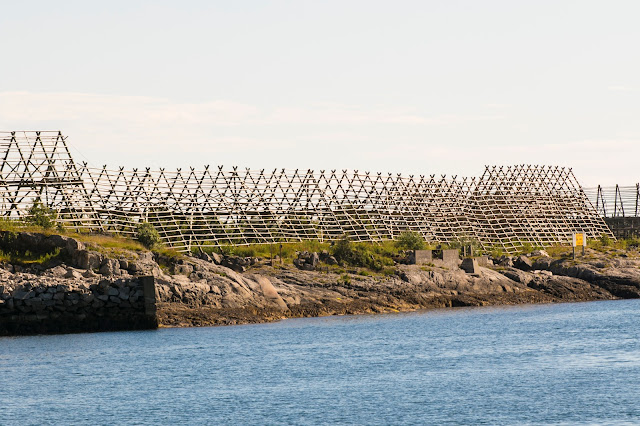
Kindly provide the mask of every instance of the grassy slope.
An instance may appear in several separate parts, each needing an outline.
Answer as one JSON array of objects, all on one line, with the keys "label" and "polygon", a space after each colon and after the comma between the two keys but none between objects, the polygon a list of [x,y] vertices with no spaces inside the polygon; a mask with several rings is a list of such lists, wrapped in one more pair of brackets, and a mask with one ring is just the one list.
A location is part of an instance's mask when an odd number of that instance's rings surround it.
[{"label": "grassy slope", "polygon": [[[279,256],[286,263],[291,263],[299,251],[318,252],[327,251],[348,266],[360,267],[378,273],[389,273],[388,269],[393,267],[395,259],[401,256],[403,247],[396,241],[389,240],[375,243],[331,243],[316,241],[288,242],[281,244],[256,244],[245,246],[222,246],[218,248],[206,248],[205,251],[237,256],[269,258]],[[48,235],[64,235],[81,241],[95,250],[110,256],[117,257],[132,252],[140,252],[148,249],[137,241],[113,235],[79,233],[58,228],[46,229],[42,227],[20,221],[0,219],[0,231],[19,232],[36,232]],[[639,239],[613,241],[606,239],[588,241],[589,248],[608,254],[639,247],[640,243]],[[4,252],[0,251],[0,262],[19,263],[27,264],[34,263],[43,263],[59,255],[59,251],[36,255],[30,253]],[[545,247],[549,255],[556,258],[567,257],[572,253],[571,247],[565,246]],[[182,255],[173,250],[162,247],[155,247],[153,251],[167,258],[178,258]],[[534,247],[526,247],[522,254],[534,251]],[[499,257],[502,252],[492,252],[493,257]],[[194,248],[194,254],[200,249]]]}]

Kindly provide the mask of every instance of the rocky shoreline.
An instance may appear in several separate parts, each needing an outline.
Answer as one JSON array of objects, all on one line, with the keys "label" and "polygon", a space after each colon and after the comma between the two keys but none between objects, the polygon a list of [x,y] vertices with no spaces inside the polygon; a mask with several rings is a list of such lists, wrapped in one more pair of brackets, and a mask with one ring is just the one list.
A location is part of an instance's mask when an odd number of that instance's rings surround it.
[{"label": "rocky shoreline", "polygon": [[[159,301],[158,306],[159,323],[164,326],[194,326],[256,323],[288,318],[415,311],[433,308],[589,301],[640,297],[640,276],[599,275],[591,282],[576,276],[592,270],[587,267],[566,271],[568,275],[557,275],[548,270],[521,270],[513,267],[479,268],[478,273],[469,274],[460,269],[428,268],[412,265],[399,265],[395,276],[361,276],[356,273],[348,274],[349,282],[345,282],[345,276],[329,272],[303,271],[293,268],[282,269],[262,266],[242,274],[218,269],[217,273],[226,273],[226,277],[211,279],[207,277],[197,283],[184,278],[181,282],[158,280]],[[206,282],[216,282],[212,292],[207,292]],[[198,269],[209,266],[190,261]]]},{"label": "rocky shoreline", "polygon": [[[294,264],[271,266],[269,260],[252,258],[248,259],[203,254],[198,257],[165,258],[147,251],[120,251],[108,253],[74,238],[33,233],[18,233],[11,242],[12,247],[28,246],[33,250],[56,250],[61,254],[47,263],[28,266],[6,263],[0,264],[0,330],[4,324],[5,334],[23,334],[10,326],[16,322],[65,316],[68,328],[54,328],[53,332],[85,331],[128,308],[143,312],[143,293],[138,284],[142,277],[153,277],[155,288],[155,319],[160,327],[179,327],[260,323],[288,318],[412,311],[432,308],[569,302],[631,298],[640,298],[640,255],[637,251],[613,250],[606,253],[588,249],[585,257],[574,260],[566,254],[552,257],[543,252],[513,258],[504,256],[483,267],[475,266],[471,273],[459,268],[460,264],[396,265],[391,275],[376,274],[361,268],[337,267],[335,259],[320,253],[302,253]],[[33,332],[49,332],[37,329]]]}]

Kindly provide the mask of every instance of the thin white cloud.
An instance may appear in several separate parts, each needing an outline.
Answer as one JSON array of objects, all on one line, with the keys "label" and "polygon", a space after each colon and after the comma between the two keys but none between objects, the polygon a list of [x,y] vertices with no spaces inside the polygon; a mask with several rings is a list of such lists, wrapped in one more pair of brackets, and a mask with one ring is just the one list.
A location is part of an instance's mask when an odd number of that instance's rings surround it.
[{"label": "thin white cloud", "polygon": [[[510,121],[499,110],[473,113],[427,115],[415,108],[372,105],[312,104],[300,107],[260,106],[220,100],[205,102],[176,102],[165,98],[72,93],[0,92],[0,130],[44,129],[61,130],[69,137],[71,145],[93,164],[123,165],[128,167],[221,164],[245,165],[259,168],[276,166],[329,168],[344,167],[386,172],[443,173],[465,175],[481,173],[483,164],[553,164],[571,166],[586,185],[633,182],[637,181],[635,161],[640,154],[640,138],[630,132],[627,138],[533,143],[522,141],[505,144],[506,132],[495,142],[487,140],[487,134],[501,131]],[[612,152],[617,154],[613,165]]]},{"label": "thin white cloud", "polygon": [[616,91],[629,92],[636,91],[636,89],[632,87],[621,85],[613,85],[608,87],[608,90],[612,91]]},{"label": "thin white cloud", "polygon": [[[376,152],[374,157],[394,162],[399,161],[404,158],[425,158],[433,165],[444,164],[455,158],[455,163],[446,171],[450,175],[470,176],[480,173],[483,165],[501,165],[505,166],[523,164],[571,167],[580,182],[585,187],[616,184],[633,184],[640,181],[640,177],[635,166],[635,160],[640,154],[640,139],[608,140],[610,139],[596,140],[570,141],[562,143],[520,144],[504,145],[479,144],[466,147],[462,149],[455,145],[440,144],[436,146],[424,146],[402,143]],[[611,157],[611,152],[627,154],[622,156]],[[612,159],[616,162],[615,173],[612,173]]]},{"label": "thin white cloud", "polygon": [[495,103],[488,103],[484,105],[486,108],[497,109],[503,109],[508,108],[512,105],[507,104]]},{"label": "thin white cloud", "polygon": [[268,125],[287,124],[369,124],[382,123],[389,124],[446,125],[472,121],[495,120],[504,118],[496,115],[447,115],[427,116],[413,109],[399,108],[372,107],[357,105],[319,104],[306,107],[282,107],[276,106],[269,108],[221,100],[195,103],[174,102],[165,98],[138,96],[123,96],[62,92],[56,93],[0,92],[0,116],[5,123],[25,123],[58,122],[62,124],[71,121],[83,120],[95,123],[101,122],[108,123],[163,127],[169,125],[191,126],[195,125],[216,126]]},{"label": "thin white cloud", "polygon": [[51,93],[19,92],[0,92],[0,130],[61,130],[68,136],[70,145],[93,164],[151,165],[216,163],[233,161],[238,163],[253,158],[279,163],[301,156],[314,145],[315,150],[322,149],[322,155],[330,155],[329,151],[342,152],[351,147],[357,152],[369,155],[377,137],[374,126],[384,125],[417,134],[424,132],[428,128],[445,128],[469,122],[498,120],[503,117],[496,115],[446,115],[428,116],[413,108],[318,103],[299,107],[259,106],[221,100],[202,102],[176,102],[166,98],[61,92]]},{"label": "thin white cloud", "polygon": [[249,119],[257,113],[258,109],[249,105],[224,101],[216,101],[200,103],[177,103],[164,98],[137,96],[120,96],[64,92],[58,93],[2,92],[0,96],[0,115],[5,122],[18,122],[31,121],[35,123],[43,121],[56,121],[65,122],[75,120],[88,119],[93,121],[115,122],[113,121],[142,124],[155,124],[171,122],[187,125],[204,123],[224,126],[237,125]]},{"label": "thin white cloud", "polygon": [[546,143],[523,145],[491,146],[486,149],[495,153],[500,152],[519,154],[535,155],[543,153],[545,154],[563,152],[569,155],[578,156],[586,153],[601,152],[610,152],[613,150],[622,150],[640,147],[640,140],[619,140],[606,139],[602,140],[593,140],[571,141],[560,143]]}]

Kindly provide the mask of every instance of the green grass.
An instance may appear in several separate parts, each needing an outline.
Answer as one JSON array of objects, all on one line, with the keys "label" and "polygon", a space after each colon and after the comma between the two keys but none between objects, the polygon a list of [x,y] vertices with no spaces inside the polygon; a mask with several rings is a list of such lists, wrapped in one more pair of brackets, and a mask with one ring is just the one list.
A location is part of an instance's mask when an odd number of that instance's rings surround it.
[{"label": "green grass", "polygon": [[[397,240],[387,240],[379,242],[347,242],[340,245],[340,240],[332,243],[309,240],[310,241],[287,242],[271,244],[255,244],[239,246],[227,245],[215,247],[213,242],[202,250],[209,253],[214,252],[227,255],[268,259],[272,256],[281,256],[283,262],[289,265],[299,252],[321,252],[325,250],[338,259],[342,266],[335,265],[328,268],[334,273],[344,274],[344,267],[364,268],[358,274],[362,276],[373,275],[395,275],[394,261],[400,254],[401,248]],[[19,232],[36,232],[48,235],[58,234],[74,238],[90,246],[90,248],[110,256],[126,256],[132,252],[146,251],[145,247],[137,241],[119,236],[90,233],[81,233],[58,228],[47,229],[22,220],[0,218],[0,231]],[[599,252],[613,254],[628,250],[636,250],[640,248],[640,238],[614,241],[604,236],[599,239],[588,239],[588,247]],[[0,252],[0,261],[19,263],[43,263],[60,255],[60,253],[52,253],[41,255]],[[184,255],[174,250],[164,247],[158,247],[151,250],[162,258],[164,262],[174,262]],[[568,245],[559,245],[544,248],[550,256],[557,258],[572,256],[572,248]],[[496,259],[504,253],[500,245],[492,245],[488,252]],[[518,254],[526,254],[543,248],[525,244]],[[197,254],[200,249],[195,247],[192,254]],[[454,242],[451,247],[461,245]],[[442,248],[450,247],[442,243]],[[427,267],[433,267],[430,263]]]},{"label": "green grass", "polygon": [[138,242],[133,240],[115,236],[96,234],[86,234],[70,233],[68,232],[63,234],[65,235],[74,238],[84,243],[92,244],[105,249],[116,249],[133,251],[137,252],[147,250],[144,246]]},{"label": "green grass", "polygon": [[[92,233],[84,233],[58,228],[47,229],[16,219],[8,219],[0,218],[0,231],[15,232],[34,232],[46,235],[61,235],[73,238],[89,246],[91,249],[109,256],[118,257],[126,256],[133,252],[140,252],[148,250],[142,244],[135,240],[115,235]],[[173,249],[162,246],[152,248],[152,252],[163,255],[167,258],[175,260],[183,257],[183,254]]]},{"label": "green grass", "polygon": [[[587,239],[587,248],[605,254],[620,251],[634,250],[640,247],[640,239],[635,238],[627,239],[621,239],[614,241],[607,238],[602,238],[598,239]],[[570,245],[556,245],[543,248],[551,257],[557,258],[573,256],[573,247]],[[581,255],[581,247],[576,247],[576,254]]]},{"label": "green grass", "polygon": [[382,275],[387,276],[392,276],[396,274],[396,270],[395,267],[385,267],[381,272]]},{"label": "green grass", "polygon": [[129,239],[113,235],[90,233],[80,233],[62,228],[54,228],[46,229],[20,220],[4,218],[0,220],[0,231],[15,232],[34,232],[46,235],[61,235],[70,237],[78,240],[84,243],[92,244],[99,248],[108,249],[117,249],[133,251],[141,251],[146,250],[141,244],[136,241]]},{"label": "green grass", "polygon": [[636,240],[634,239],[627,240],[621,239],[615,241],[608,239],[600,239],[596,240],[587,240],[587,247],[605,253],[614,250],[626,250],[630,244],[636,244]]},{"label": "green grass", "polygon": [[[224,245],[217,247],[203,247],[202,250],[207,253],[214,252],[220,254],[237,256],[242,257],[252,257],[269,258],[272,256],[281,256],[285,260],[292,260],[297,256],[296,253],[304,251],[313,252],[319,252],[330,249],[330,244],[312,240],[309,241],[268,244],[262,244],[240,245],[236,246],[230,245]],[[191,249],[194,254],[199,251],[199,247],[195,247]]]},{"label": "green grass", "polygon": [[351,282],[351,277],[347,274],[346,273],[342,275],[341,276],[338,280],[338,284],[350,284]]},{"label": "green grass", "polygon": [[552,257],[557,258],[566,256],[572,253],[572,249],[570,246],[558,245],[553,245],[555,246],[550,246],[545,248],[545,251]]},{"label": "green grass", "polygon": [[[339,241],[332,244],[315,240],[295,242],[287,242],[271,244],[256,244],[237,246],[229,245],[202,247],[202,251],[209,253],[215,252],[219,254],[243,257],[253,257],[267,259],[280,255],[284,263],[291,263],[297,256],[298,252],[319,252],[326,251],[335,257],[338,261],[347,266],[359,267],[381,274],[385,269],[394,265],[394,258],[400,254],[396,241],[390,240],[379,242],[348,242],[341,246]],[[200,247],[195,247],[191,250],[194,255],[200,251]],[[330,268],[334,273],[338,267],[334,266]]]},{"label": "green grass", "polygon": [[50,229],[46,229],[25,221],[17,219],[0,218],[0,231],[19,232],[38,232],[42,233],[49,234],[59,233],[59,230]]},{"label": "green grass", "polygon": [[23,253],[16,251],[7,252],[0,250],[0,262],[5,262],[11,264],[16,264],[24,266],[39,264],[44,264],[52,260],[60,257],[61,253],[60,248],[56,248],[54,251],[42,254],[34,254],[27,250]]}]

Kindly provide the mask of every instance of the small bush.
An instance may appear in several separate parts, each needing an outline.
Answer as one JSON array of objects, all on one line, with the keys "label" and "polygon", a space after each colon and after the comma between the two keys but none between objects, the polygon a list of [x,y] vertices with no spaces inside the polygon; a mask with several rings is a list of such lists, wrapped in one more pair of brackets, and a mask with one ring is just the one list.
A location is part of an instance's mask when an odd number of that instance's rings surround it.
[{"label": "small bush", "polygon": [[636,238],[631,238],[626,241],[626,246],[629,247],[636,248],[640,247],[640,239]]},{"label": "small bush", "polygon": [[136,231],[136,240],[149,249],[153,248],[161,244],[161,239],[159,233],[149,222],[143,222],[138,225]]},{"label": "small bush", "polygon": [[347,285],[351,283],[351,279],[349,275],[345,273],[338,279],[338,284],[340,284]]},{"label": "small bush", "polygon": [[55,225],[55,219],[56,217],[55,212],[43,204],[39,199],[34,199],[33,204],[29,210],[29,216],[24,220],[28,223],[33,225],[38,226],[44,229],[52,229]]},{"label": "small bush", "polygon": [[483,248],[481,244],[478,240],[471,236],[467,234],[462,233],[462,234],[457,235],[455,240],[451,240],[448,245],[444,244],[442,245],[442,249],[457,249],[461,250],[461,254],[468,256],[477,256],[482,254]]},{"label": "small bush", "polygon": [[612,240],[611,239],[607,234],[603,233],[600,237],[599,240],[603,247],[607,247],[611,245],[612,244]]},{"label": "small bush", "polygon": [[385,267],[381,272],[383,275],[388,276],[392,276],[396,274],[396,269],[393,267]]},{"label": "small bush", "polygon": [[497,247],[493,247],[490,251],[489,253],[490,255],[493,259],[497,259],[504,255],[504,252],[502,248]]},{"label": "small bush", "polygon": [[344,236],[338,240],[332,247],[331,251],[335,258],[340,262],[347,262],[350,260],[353,250],[353,245],[347,236]]},{"label": "small bush", "polygon": [[420,250],[425,249],[426,245],[422,235],[417,232],[407,231],[403,232],[397,237],[396,244],[399,249],[406,250]]},{"label": "small bush", "polygon": [[238,246],[233,249],[233,254],[240,257],[256,257],[256,255],[257,251],[255,247],[249,246]]},{"label": "small bush", "polygon": [[368,243],[360,243],[354,244],[345,236],[340,239],[332,246],[331,251],[334,257],[343,264],[359,267],[365,267],[375,271],[381,271],[384,267],[393,265],[393,260],[387,256],[385,246],[378,246]]}]

